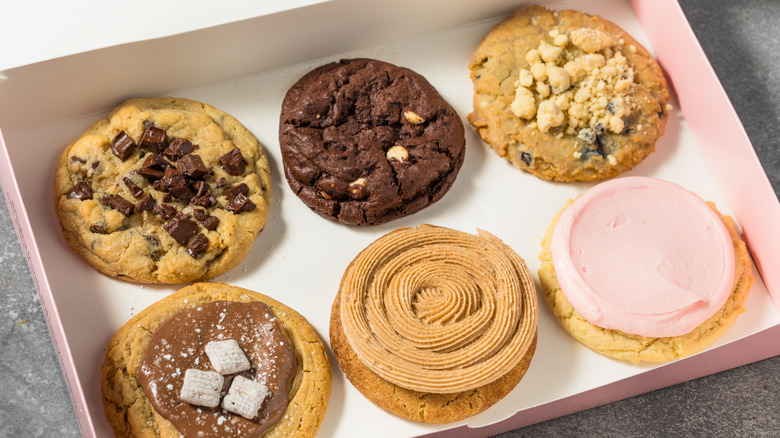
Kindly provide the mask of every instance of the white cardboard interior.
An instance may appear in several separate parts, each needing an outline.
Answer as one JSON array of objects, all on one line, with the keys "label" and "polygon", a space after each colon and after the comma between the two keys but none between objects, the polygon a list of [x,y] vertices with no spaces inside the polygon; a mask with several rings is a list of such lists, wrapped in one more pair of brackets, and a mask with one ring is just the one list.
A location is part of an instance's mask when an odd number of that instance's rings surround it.
[{"label": "white cardboard interior", "polygon": [[[168,94],[204,101],[231,114],[247,126],[265,146],[272,166],[273,194],[271,217],[245,261],[218,280],[271,295],[304,314],[327,341],[329,310],[345,267],[362,248],[383,234],[400,227],[430,223],[473,233],[480,227],[500,237],[523,257],[536,278],[541,237],[549,221],[565,202],[592,185],[549,183],[513,168],[489,150],[464,120],[471,109],[472,88],[467,68],[469,56],[499,17],[521,5],[507,1],[459,2],[456,8],[449,2],[393,2],[398,8],[354,0],[328,2],[179,35],[116,46],[10,70],[0,84],[0,120],[8,153],[71,352],[97,437],[111,435],[100,401],[99,378],[106,343],[124,322],[147,306],[176,290],[177,286],[141,286],[111,279],[94,271],[64,244],[53,210],[52,171],[63,148],[124,98]],[[465,163],[451,191],[437,203],[416,214],[381,226],[357,228],[340,225],[315,215],[292,194],[283,178],[277,136],[281,100],[289,87],[302,75],[322,63],[346,57],[371,57],[408,67],[424,75],[462,116],[468,137]],[[346,380],[334,360],[333,392],[320,436],[352,436],[369,429],[375,437],[415,436],[465,424],[474,427],[495,423],[520,411],[642,374],[663,366],[633,365],[599,356],[573,340],[541,305],[537,351],[525,379],[503,400],[483,413],[458,423],[434,426],[409,422],[385,413],[362,397]],[[716,203],[724,214],[731,211],[705,163],[683,115],[675,108],[654,154],[626,175],[646,175],[673,181]],[[758,273],[744,314],[713,349],[780,324],[780,318]],[[622,0],[549,2],[553,8],[573,8],[600,15],[615,22],[648,46],[630,4]],[[418,15],[412,21],[407,18],[412,10]]]}]

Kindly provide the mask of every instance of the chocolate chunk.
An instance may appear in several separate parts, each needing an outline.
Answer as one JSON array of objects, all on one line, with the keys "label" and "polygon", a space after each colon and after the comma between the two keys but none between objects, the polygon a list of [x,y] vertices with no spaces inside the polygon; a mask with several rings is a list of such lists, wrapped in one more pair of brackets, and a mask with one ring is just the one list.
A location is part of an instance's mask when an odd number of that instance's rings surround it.
[{"label": "chocolate chunk", "polygon": [[201,221],[202,225],[207,229],[212,231],[216,229],[219,223],[219,219],[217,217],[213,216],[207,216],[206,218]]},{"label": "chocolate chunk", "polygon": [[173,167],[169,162],[164,159],[161,155],[154,153],[146,157],[140,168],[136,172],[141,175],[152,181],[162,178],[166,169]]},{"label": "chocolate chunk", "polygon": [[144,132],[139,144],[140,148],[158,154],[166,148],[167,140],[167,136],[166,131],[149,124]]},{"label": "chocolate chunk", "polygon": [[208,245],[208,239],[204,234],[200,233],[195,236],[187,247],[187,253],[194,258],[197,258],[201,253],[205,251]]},{"label": "chocolate chunk", "polygon": [[204,179],[209,173],[200,156],[193,154],[188,154],[180,159],[178,165],[181,172],[188,177],[198,180]]},{"label": "chocolate chunk", "polygon": [[234,198],[229,201],[225,209],[235,214],[240,213],[246,211],[250,211],[256,208],[256,205],[243,194],[239,192]]},{"label": "chocolate chunk", "polygon": [[156,207],[156,203],[152,195],[147,193],[136,205],[136,211],[139,212],[147,211],[151,211]]},{"label": "chocolate chunk", "polygon": [[172,167],[166,168],[162,178],[153,182],[153,186],[156,190],[167,192],[163,199],[167,202],[173,199],[184,200],[190,196],[190,191],[186,184],[187,182],[184,176],[179,171]]},{"label": "chocolate chunk", "polygon": [[227,183],[226,178],[222,177],[220,177],[217,181],[217,187],[219,188],[223,187],[228,184]]},{"label": "chocolate chunk", "polygon": [[223,194],[224,193],[228,200],[232,200],[234,198],[239,194],[247,195],[249,190],[248,186],[244,183],[242,183],[229,189],[224,190]]},{"label": "chocolate chunk", "polygon": [[220,163],[227,173],[233,175],[241,175],[244,171],[247,163],[240,151],[240,150],[236,148],[224,155],[219,158]]},{"label": "chocolate chunk", "polygon": [[136,145],[132,138],[123,131],[118,134],[114,138],[111,143],[111,148],[113,153],[123,161],[125,161],[134,151]]},{"label": "chocolate chunk", "polygon": [[184,176],[177,170],[171,167],[165,169],[164,173],[162,178],[156,181],[154,181],[153,186],[156,189],[160,191],[169,191],[172,187],[179,186],[184,186],[186,183]]},{"label": "chocolate chunk", "polygon": [[87,162],[86,160],[80,157],[76,156],[71,156],[70,161],[73,162],[77,162],[82,164],[86,164]]},{"label": "chocolate chunk", "polygon": [[98,223],[100,224],[95,224],[90,226],[90,231],[94,233],[101,234],[106,234],[108,230],[107,225],[108,224],[102,223]]},{"label": "chocolate chunk", "polygon": [[190,153],[195,149],[192,143],[186,139],[180,138],[173,138],[167,148],[163,151],[163,155],[175,161]]},{"label": "chocolate chunk", "polygon": [[170,194],[174,199],[181,200],[186,202],[189,197],[190,197],[191,193],[190,189],[185,185],[177,185],[170,188],[168,194]]},{"label": "chocolate chunk", "polygon": [[149,235],[143,235],[144,239],[146,240],[149,251],[150,256],[153,261],[158,261],[162,257],[163,253],[159,240],[155,236]]},{"label": "chocolate chunk", "polygon": [[126,216],[130,216],[134,211],[134,205],[119,195],[110,194],[112,195],[105,195],[100,199],[100,203],[106,206],[114,209],[122,213]]},{"label": "chocolate chunk", "polygon": [[98,161],[93,161],[91,164],[91,168],[93,169],[97,169],[100,165],[100,162]]},{"label": "chocolate chunk", "polygon": [[199,180],[195,186],[196,192],[195,196],[189,201],[193,204],[208,208],[213,206],[217,204],[217,200],[213,195],[209,187],[208,183]]},{"label": "chocolate chunk", "polygon": [[202,209],[194,209],[193,211],[193,215],[197,220],[202,221],[207,217],[207,215],[206,210]]},{"label": "chocolate chunk", "polygon": [[92,188],[85,182],[82,181],[75,184],[68,193],[66,198],[75,199],[92,199],[93,193]]},{"label": "chocolate chunk", "polygon": [[137,199],[141,197],[144,193],[142,189],[131,181],[128,177],[123,177],[122,181],[123,181],[130,191],[133,197]]},{"label": "chocolate chunk", "polygon": [[177,210],[173,207],[169,205],[165,204],[161,204],[153,207],[153,211],[158,215],[164,220],[168,220],[176,214]]},{"label": "chocolate chunk", "polygon": [[197,233],[198,227],[197,223],[190,219],[180,211],[177,215],[163,226],[169,235],[181,245],[185,245],[189,239]]}]

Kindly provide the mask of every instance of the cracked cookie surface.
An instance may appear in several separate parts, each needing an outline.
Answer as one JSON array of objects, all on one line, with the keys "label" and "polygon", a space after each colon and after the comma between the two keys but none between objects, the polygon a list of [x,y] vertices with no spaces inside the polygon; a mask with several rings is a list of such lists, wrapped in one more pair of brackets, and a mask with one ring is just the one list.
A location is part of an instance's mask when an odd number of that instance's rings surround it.
[{"label": "cracked cookie surface", "polygon": [[251,133],[233,117],[207,104],[180,98],[131,99],[112,111],[106,119],[97,122],[77,140],[65,149],[57,166],[54,185],[55,205],[64,238],[70,246],[92,266],[105,274],[125,280],[144,283],[179,283],[213,278],[231,269],[247,255],[257,235],[263,228],[268,215],[271,185],[268,163],[263,147]]},{"label": "cracked cookie surface", "polygon": [[263,434],[263,438],[284,437],[314,437],[321,424],[327,409],[331,390],[331,370],[325,347],[314,329],[305,318],[294,310],[272,298],[249,290],[220,283],[203,282],[188,286],[148,307],[125,324],[110,341],[102,369],[101,389],[106,416],[117,437],[179,437],[180,433],[170,422],[154,411],[139,381],[139,371],[144,353],[155,331],[169,319],[183,310],[220,300],[239,302],[260,301],[268,306],[281,324],[285,336],[294,346],[297,365],[297,370],[288,392],[289,404],[281,420]]},{"label": "cracked cookie surface", "polygon": [[734,287],[726,303],[712,316],[689,333],[681,336],[663,337],[648,337],[596,326],[585,319],[577,312],[561,290],[555,272],[552,258],[551,245],[555,227],[564,210],[574,202],[570,200],[566,205],[552,220],[545,233],[539,258],[541,265],[538,274],[546,302],[561,326],[582,344],[603,355],[636,363],[641,362],[659,363],[682,358],[703,350],[724,334],[744,311],[744,305],[754,280],[751,273],[751,261],[745,244],[737,233],[733,219],[718,212],[713,203],[708,203],[724,222],[733,243],[735,262]]},{"label": "cracked cookie surface", "polygon": [[469,62],[474,89],[473,110],[467,119],[498,156],[542,179],[565,182],[599,180],[615,176],[634,167],[655,149],[656,140],[663,134],[670,107],[666,81],[660,67],[643,47],[618,26],[602,18],[575,11],[552,11],[536,5],[519,11],[494,27],[482,41]]},{"label": "cracked cookie surface", "polygon": [[464,128],[456,112],[422,76],[408,69],[380,61],[365,59],[350,59],[321,66],[303,76],[286,94],[282,107],[279,135],[285,174],[291,189],[308,207],[323,216],[350,225],[375,225],[414,213],[440,199],[451,187],[463,161],[465,149]]}]

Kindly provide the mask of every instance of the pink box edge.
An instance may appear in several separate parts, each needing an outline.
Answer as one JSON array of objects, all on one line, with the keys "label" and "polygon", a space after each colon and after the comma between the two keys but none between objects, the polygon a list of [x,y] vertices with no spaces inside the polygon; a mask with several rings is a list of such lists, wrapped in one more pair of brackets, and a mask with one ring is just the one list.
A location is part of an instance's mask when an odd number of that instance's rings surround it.
[{"label": "pink box edge", "polygon": [[[629,0],[652,47],[669,78],[674,77],[675,90],[681,103],[697,143],[719,187],[728,201],[745,233],[745,238],[775,306],[780,311],[780,273],[762,269],[780,263],[780,234],[773,236],[771,225],[780,223],[780,203],[768,208],[759,201],[777,199],[747,135],[722,86],[699,44],[677,0],[654,1],[642,0]],[[764,341],[775,339],[780,333],[780,326],[774,326],[740,340],[638,375],[562,399],[519,411],[507,419],[477,429],[465,425],[429,434],[424,436],[486,436],[526,426],[740,366],[780,354],[780,346]],[[35,285],[82,436],[96,437],[96,433],[66,337],[14,173],[1,129],[0,131],[0,181],[12,221]],[[716,143],[729,143],[736,151],[724,158],[711,143],[713,138]],[[695,63],[696,68],[684,69],[673,65],[672,55],[680,56],[690,64]],[[696,88],[715,92],[708,100],[696,101]],[[652,32],[652,24],[663,20],[665,32]],[[707,119],[718,121],[707,123],[707,129],[695,129]],[[749,197],[739,190],[747,187],[755,189]],[[741,172],[736,185],[733,172],[735,168]],[[706,72],[705,78],[689,72]],[[673,45],[674,50],[664,51],[669,45]],[[736,156],[741,165],[734,166]],[[754,240],[750,236],[763,236]],[[679,38],[681,32],[687,39]]]},{"label": "pink box edge", "polygon": [[85,394],[76,370],[71,351],[49,283],[27,213],[15,175],[1,129],[0,131],[0,183],[14,228],[33,281],[50,335],[71,401],[80,431],[83,436],[95,437],[96,435],[92,419],[88,411]]},{"label": "pink box edge", "polygon": [[762,278],[776,308],[780,312],[780,271],[768,267],[780,265],[780,234],[776,231],[780,218],[780,204],[742,124],[714,70],[709,62],[677,0],[654,1],[644,0],[629,0],[660,64],[670,79],[694,138],[718,186],[731,207]]}]

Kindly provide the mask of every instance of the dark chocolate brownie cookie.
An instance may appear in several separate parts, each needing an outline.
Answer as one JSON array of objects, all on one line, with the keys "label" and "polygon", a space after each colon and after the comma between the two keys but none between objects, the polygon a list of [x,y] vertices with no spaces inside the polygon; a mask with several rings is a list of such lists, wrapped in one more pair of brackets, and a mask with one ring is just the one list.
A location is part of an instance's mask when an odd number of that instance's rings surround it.
[{"label": "dark chocolate brownie cookie", "polygon": [[457,113],[422,76],[408,69],[371,59],[351,59],[324,65],[303,76],[288,92],[283,102],[280,124],[280,142],[286,178],[291,188],[302,201],[320,215],[353,225],[375,225],[414,213],[440,199],[452,185],[463,161],[465,149],[464,129]]}]

